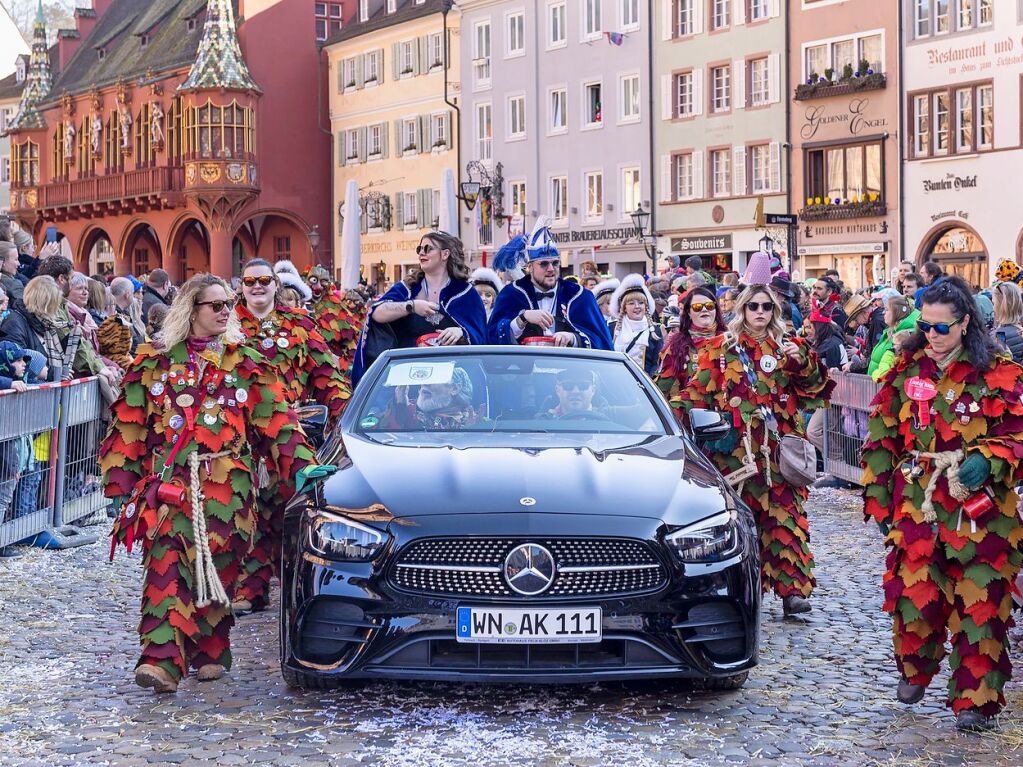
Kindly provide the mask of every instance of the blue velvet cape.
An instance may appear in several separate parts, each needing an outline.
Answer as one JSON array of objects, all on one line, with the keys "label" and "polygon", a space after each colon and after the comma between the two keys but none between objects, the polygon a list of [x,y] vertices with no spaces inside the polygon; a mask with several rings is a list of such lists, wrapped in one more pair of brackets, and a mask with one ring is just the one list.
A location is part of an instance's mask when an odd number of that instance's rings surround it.
[{"label": "blue velvet cape", "polygon": [[[606,320],[599,309],[592,293],[579,285],[570,281],[559,279],[555,289],[555,316],[564,320],[577,337],[577,346],[612,351],[613,347]],[[504,288],[498,295],[487,327],[489,343],[511,345],[518,343],[512,334],[511,323],[523,310],[539,309],[539,300],[531,277],[527,275]]]}]

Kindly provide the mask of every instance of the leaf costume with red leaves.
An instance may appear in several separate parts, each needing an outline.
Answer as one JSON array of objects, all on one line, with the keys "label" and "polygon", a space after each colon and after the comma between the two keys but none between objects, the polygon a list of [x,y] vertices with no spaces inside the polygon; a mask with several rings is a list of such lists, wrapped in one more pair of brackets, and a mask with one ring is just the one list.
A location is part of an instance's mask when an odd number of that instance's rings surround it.
[{"label": "leaf costume with red leaves", "polygon": [[342,373],[349,375],[363,321],[362,314],[356,307],[357,302],[346,300],[339,291],[332,287],[328,287],[310,303],[310,311],[315,321],[317,328],[329,347],[340,360]]},{"label": "leaf costume with red leaves", "polygon": [[[1007,645],[1014,580],[1020,569],[1023,531],[1017,511],[1018,497],[1014,488],[1023,478],[1023,369],[1008,359],[996,358],[990,371],[979,371],[963,353],[943,371],[922,349],[909,357],[901,356],[884,379],[869,420],[867,441],[863,451],[865,516],[887,531],[885,543],[890,549],[884,581],[884,610],[893,614],[894,651],[900,673],[913,684],[928,685],[941,665],[947,633],[951,633],[949,704],[953,710],[975,709],[985,716],[995,715],[1005,705],[1003,686],[1012,674]],[[935,471],[934,460],[912,454],[958,451],[984,456],[992,465],[986,486],[994,495],[994,504],[971,523],[944,473],[934,483],[931,499],[935,521],[927,521],[925,493]],[[906,382],[917,377],[934,383],[938,393],[928,402],[912,401],[906,392]],[[920,407],[934,411],[921,417]]]},{"label": "leaf costume with red leaves", "polygon": [[710,340],[719,334],[715,331],[701,336],[697,331],[691,330],[690,334],[693,346],[688,346],[675,353],[670,340],[665,345],[665,350],[662,356],[659,369],[654,381],[671,405],[677,417],[681,418],[684,414],[682,402],[682,392],[688,387],[690,379],[697,375],[700,349]]},{"label": "leaf costume with red leaves", "polygon": [[[729,333],[712,338],[701,347],[696,371],[680,394],[683,409],[706,408],[720,411],[731,419],[739,437],[733,447],[707,451],[720,472],[726,475],[741,468],[746,452],[741,438],[749,429],[752,453],[758,460],[758,472],[743,483],[741,497],[753,512],[757,522],[761,556],[761,584],[764,592],[772,591],[782,598],[792,595],[809,597],[815,585],[812,569],[815,564],[809,546],[808,522],[803,506],[809,491],[791,485],[780,473],[777,448],[780,437],[789,434],[804,435],[803,412],[825,407],[834,385],[816,354],[800,339],[793,339],[799,350],[799,358],[795,360],[784,355],[779,344],[770,335],[758,340],[744,333],[736,339]],[[770,451],[770,483],[766,478],[762,455],[765,443]],[[777,431],[770,430],[760,415],[769,410],[777,424]],[[747,356],[750,370],[756,375],[755,385],[749,380],[739,347]]]},{"label": "leaf costume with red leaves", "polygon": [[[294,492],[290,479],[304,466],[315,464],[313,452],[287,403],[284,388],[255,352],[240,345],[215,343],[195,350],[183,341],[166,353],[144,344],[124,377],[122,394],[112,408],[113,421],[99,452],[106,496],[125,501],[112,531],[111,555],[120,542],[130,552],[136,540],[142,544],[144,572],[140,634],[142,649],[140,664],[159,665],[176,680],[204,664],[231,664],[229,633],[234,621],[229,605],[216,600],[202,605],[195,596],[201,592],[197,570],[208,554],[229,600],[243,557],[252,544],[256,528],[254,454],[264,458],[276,492],[276,502],[283,505]],[[164,464],[169,464],[166,480],[184,494],[184,503],[162,502],[157,493]],[[195,535],[205,522],[207,546]],[[205,512],[202,520],[193,521],[195,504]]]},{"label": "leaf costume with red leaves", "polygon": [[[351,395],[351,391],[340,370],[337,358],[329,348],[309,316],[280,306],[260,321],[244,304],[238,304],[236,310],[247,345],[265,358],[267,364],[284,386],[287,404],[292,405],[313,401],[328,407],[331,422],[338,422]],[[262,609],[268,604],[271,577],[280,572],[280,547],[283,528],[284,506],[272,502],[267,490],[259,489],[260,505],[254,544],[241,566],[234,600],[248,600],[255,609]]]}]

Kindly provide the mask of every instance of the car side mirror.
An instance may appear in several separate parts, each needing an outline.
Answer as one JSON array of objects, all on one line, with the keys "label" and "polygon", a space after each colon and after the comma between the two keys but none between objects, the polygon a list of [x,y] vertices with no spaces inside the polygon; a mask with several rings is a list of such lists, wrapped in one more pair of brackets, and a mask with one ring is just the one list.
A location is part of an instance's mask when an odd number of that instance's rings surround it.
[{"label": "car side mirror", "polygon": [[694,437],[699,444],[723,439],[731,432],[732,426],[720,412],[699,408],[695,408],[689,412],[690,423]]},{"label": "car side mirror", "polygon": [[314,404],[304,404],[296,409],[297,416],[305,434],[314,448],[318,449],[323,444],[325,437],[325,430],[328,418],[328,411],[325,405]]}]

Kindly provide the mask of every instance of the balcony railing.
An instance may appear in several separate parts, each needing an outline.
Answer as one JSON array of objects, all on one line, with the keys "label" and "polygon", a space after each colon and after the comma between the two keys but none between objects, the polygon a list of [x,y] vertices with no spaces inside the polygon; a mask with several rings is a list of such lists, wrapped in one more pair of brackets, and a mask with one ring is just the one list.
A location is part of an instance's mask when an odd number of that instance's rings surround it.
[{"label": "balcony railing", "polygon": [[183,167],[178,166],[165,166],[130,171],[123,173],[47,184],[39,188],[38,209],[67,208],[90,204],[135,200],[181,192],[184,185]]},{"label": "balcony railing", "polygon": [[886,75],[882,73],[871,73],[868,74],[835,80],[829,80],[822,78],[812,82],[802,83],[796,87],[794,97],[796,101],[842,96],[865,91],[884,89],[887,85]]},{"label": "balcony railing", "polygon": [[868,217],[878,217],[887,215],[887,205],[882,199],[853,202],[829,203],[817,203],[809,205],[799,212],[799,218],[804,221],[835,220],[844,220]]}]

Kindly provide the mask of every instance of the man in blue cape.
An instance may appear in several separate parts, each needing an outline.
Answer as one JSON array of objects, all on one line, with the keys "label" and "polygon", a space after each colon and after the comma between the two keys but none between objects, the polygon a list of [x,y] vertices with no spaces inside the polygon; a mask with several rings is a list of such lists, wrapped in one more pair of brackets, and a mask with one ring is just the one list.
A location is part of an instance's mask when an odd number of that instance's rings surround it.
[{"label": "man in blue cape", "polygon": [[507,260],[524,260],[526,275],[507,286],[498,296],[488,324],[488,339],[491,344],[515,345],[526,338],[547,336],[555,346],[570,346],[608,350],[613,348],[607,324],[592,293],[579,285],[560,277],[560,255],[545,219],[541,216],[528,238],[517,238],[504,247],[495,262],[495,268],[501,269]]}]

